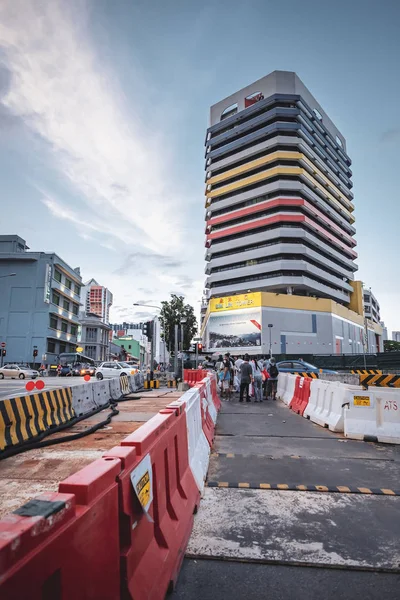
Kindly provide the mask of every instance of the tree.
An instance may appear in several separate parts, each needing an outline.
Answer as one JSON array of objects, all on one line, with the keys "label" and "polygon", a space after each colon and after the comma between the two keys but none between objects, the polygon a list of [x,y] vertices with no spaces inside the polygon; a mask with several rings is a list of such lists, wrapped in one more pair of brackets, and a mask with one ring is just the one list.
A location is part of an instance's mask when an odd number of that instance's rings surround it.
[{"label": "tree", "polygon": [[398,351],[400,350],[400,342],[395,341],[391,340],[385,340],[384,343],[384,350],[385,352]]},{"label": "tree", "polygon": [[188,304],[184,304],[184,297],[171,294],[171,300],[161,302],[162,308],[159,319],[164,332],[163,336],[169,352],[174,351],[175,335],[175,325],[178,324],[180,329],[180,323],[182,319],[186,319],[184,326],[184,337],[183,350],[189,350],[191,342],[197,331],[197,321],[195,316],[193,307]]}]

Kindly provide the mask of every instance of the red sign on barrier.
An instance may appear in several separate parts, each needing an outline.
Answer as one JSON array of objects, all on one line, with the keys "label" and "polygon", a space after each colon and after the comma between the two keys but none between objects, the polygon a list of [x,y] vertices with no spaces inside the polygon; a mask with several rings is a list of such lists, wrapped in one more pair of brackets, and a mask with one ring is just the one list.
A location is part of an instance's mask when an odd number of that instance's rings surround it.
[{"label": "red sign on barrier", "polygon": [[89,374],[87,374],[83,377],[84,381],[89,382],[91,378]]},{"label": "red sign on barrier", "polygon": [[37,380],[36,382],[34,381],[30,381],[26,383],[25,387],[26,391],[30,392],[34,390],[35,388],[40,391],[44,389],[45,385],[45,382],[42,380]]}]

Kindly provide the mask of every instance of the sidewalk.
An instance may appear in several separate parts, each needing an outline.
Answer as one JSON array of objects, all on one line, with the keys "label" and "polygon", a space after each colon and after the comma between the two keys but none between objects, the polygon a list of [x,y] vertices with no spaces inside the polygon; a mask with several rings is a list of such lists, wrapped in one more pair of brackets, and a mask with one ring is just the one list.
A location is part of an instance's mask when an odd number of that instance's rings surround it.
[{"label": "sidewalk", "polygon": [[320,598],[322,585],[325,597],[349,599],[361,596],[372,599],[393,595],[400,584],[400,497],[390,494],[400,488],[400,448],[346,440],[339,434],[334,434],[293,413],[281,402],[265,402],[261,404],[240,404],[236,401],[224,403],[218,422],[215,446],[208,473],[208,485],[195,524],[178,586],[173,598],[263,598]]}]

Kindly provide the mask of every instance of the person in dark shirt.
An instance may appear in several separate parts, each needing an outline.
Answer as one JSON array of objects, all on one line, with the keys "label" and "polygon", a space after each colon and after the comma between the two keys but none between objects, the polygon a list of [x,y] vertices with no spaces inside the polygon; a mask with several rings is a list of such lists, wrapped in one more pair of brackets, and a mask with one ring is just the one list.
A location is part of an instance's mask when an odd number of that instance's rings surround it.
[{"label": "person in dark shirt", "polygon": [[244,357],[244,362],[240,366],[240,395],[239,402],[243,402],[244,392],[246,392],[246,402],[251,402],[249,394],[249,386],[253,379],[253,371],[252,367],[249,362],[249,356],[246,354]]}]

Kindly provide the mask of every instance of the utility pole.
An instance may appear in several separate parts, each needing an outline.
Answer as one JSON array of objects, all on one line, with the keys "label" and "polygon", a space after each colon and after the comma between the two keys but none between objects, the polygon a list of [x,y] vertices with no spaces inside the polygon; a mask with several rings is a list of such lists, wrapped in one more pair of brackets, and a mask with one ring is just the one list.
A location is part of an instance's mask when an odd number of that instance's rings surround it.
[{"label": "utility pole", "polygon": [[175,329],[174,334],[174,372],[177,377],[178,373],[178,324],[175,324],[174,329]]},{"label": "utility pole", "polygon": [[187,320],[186,318],[181,318],[181,342],[182,362],[182,380],[181,378],[182,384],[184,381],[184,325],[186,324]]}]

